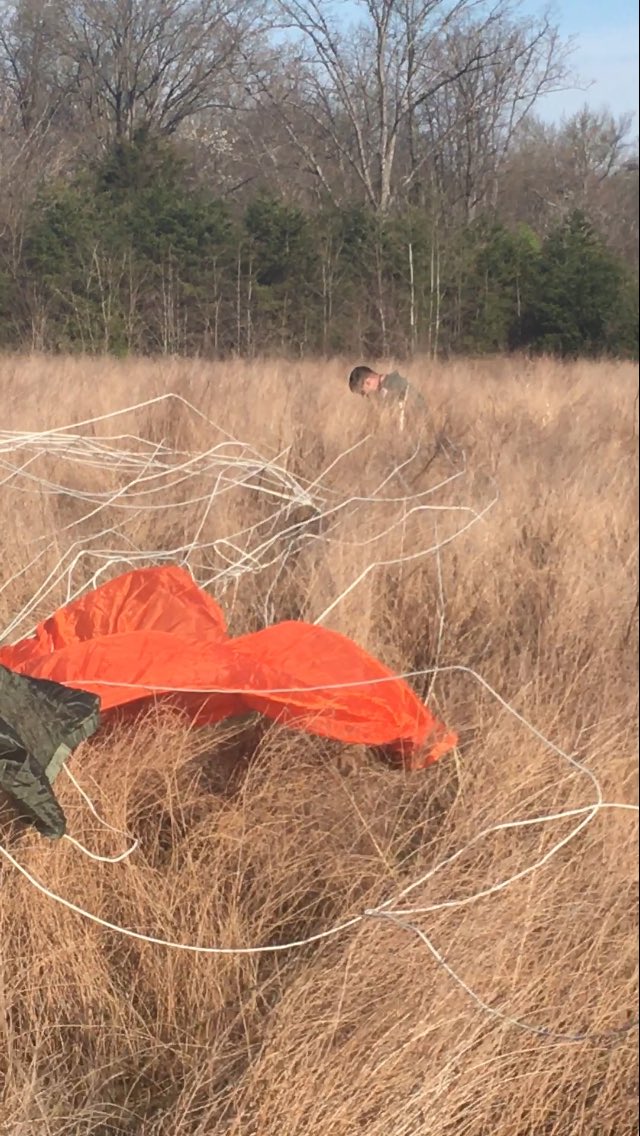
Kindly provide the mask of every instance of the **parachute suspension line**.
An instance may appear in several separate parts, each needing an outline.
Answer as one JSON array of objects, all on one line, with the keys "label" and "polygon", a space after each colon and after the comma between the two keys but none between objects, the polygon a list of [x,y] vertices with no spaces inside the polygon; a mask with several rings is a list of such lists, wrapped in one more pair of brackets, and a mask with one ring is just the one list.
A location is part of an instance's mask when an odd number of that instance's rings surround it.
[{"label": "parachute suspension line", "polygon": [[94,852],[89,849],[76,838],[68,834],[63,834],[62,838],[79,850],[84,855],[95,862],[115,864],[122,862],[130,856],[137,849],[139,841],[135,840],[133,844],[123,852],[118,855],[112,856],[101,855]]},{"label": "parachute suspension line", "polygon": [[388,920],[400,928],[414,934],[426,947],[436,962],[448,975],[485,1014],[521,1030],[551,1041],[570,1043],[580,1043],[589,1041],[595,1043],[619,1039],[637,1028],[640,1023],[638,1018],[633,1019],[621,1026],[597,1033],[586,1031],[579,1033],[562,1033],[518,1019],[487,1003],[460,976],[450,965],[425,932],[413,923],[401,919],[393,913],[378,910],[365,913],[374,917]]},{"label": "parachute suspension line", "polygon": [[[224,947],[182,943],[144,934],[111,922],[83,908],[48,888],[22,865],[0,843],[0,854],[19,871],[36,890],[51,900],[96,924],[121,935],[158,946],[201,955],[241,956],[279,952],[295,949],[335,937],[371,919],[384,920],[416,936],[423,944],[436,962],[476,1005],[489,1015],[537,1036],[564,1043],[595,1041],[620,1037],[638,1027],[638,1018],[606,1033],[565,1034],[511,1016],[485,1002],[453,969],[425,932],[407,919],[445,909],[459,909],[500,892],[548,864],[557,853],[571,842],[604,810],[617,810],[638,813],[638,805],[605,801],[598,777],[573,755],[566,752],[549,739],[512,706],[480,675],[469,667],[452,665],[426,669],[415,674],[427,675],[436,670],[440,673],[457,672],[468,674],[481,684],[497,701],[551,751],[572,766],[571,777],[578,773],[591,781],[596,797],[591,804],[544,815],[533,816],[495,824],[479,832],[461,848],[441,861],[390,899],[373,908],[369,908],[324,931],[295,941],[243,947]],[[562,821],[571,818],[579,820],[568,833],[532,864],[489,887],[469,895],[416,908],[402,908],[397,905],[411,893],[433,878],[436,874],[456,861],[485,838],[494,833]],[[72,776],[74,783],[96,816],[98,812]],[[92,859],[104,859],[89,853]],[[374,682],[389,681],[377,678]]]},{"label": "parachute suspension line", "polygon": [[121,853],[115,856],[100,855],[92,851],[85,846],[76,838],[68,834],[64,834],[63,838],[90,859],[97,862],[108,863],[118,863],[124,861],[136,851],[140,841],[129,833],[114,826],[101,816],[92,800],[65,764],[63,770],[98,822],[108,830],[131,841],[130,846]]},{"label": "parachute suspension line", "polygon": [[196,954],[233,956],[261,954],[279,952],[304,946],[333,937],[363,921],[365,915],[358,915],[327,930],[302,939],[286,943],[241,947],[225,947],[183,943],[167,940],[152,936],[118,925],[82,908],[78,905],[54,892],[41,882],[13,857],[5,847],[0,844],[0,852],[28,881],[38,892],[73,912],[100,926],[133,939],[151,944]]},{"label": "parachute suspension line", "polygon": [[[322,540],[329,545],[363,548],[379,543],[414,513],[461,512],[470,517],[448,540],[435,533],[435,544],[389,561],[384,549],[315,621],[320,624],[375,568],[410,562],[435,554],[483,518],[499,495],[478,511],[465,506],[424,504],[431,495],[467,475],[466,455],[461,452],[462,466],[439,484],[413,494],[387,498],[379,496],[383,487],[418,457],[418,451],[390,473],[371,495],[343,497],[323,481],[331,466],[313,481],[297,478],[279,465],[275,449],[269,458],[234,437],[181,396],[171,392],[132,406],[50,430],[25,433],[0,431],[0,467],[7,471],[5,482],[16,480],[16,491],[64,495],[86,504],[90,512],[70,522],[65,529],[74,531],[75,539],[44,577],[36,593],[3,632],[5,640],[59,587],[66,583],[67,601],[86,588],[85,573],[80,586],[73,577],[79,564],[90,559],[97,563],[89,588],[116,566],[183,561],[185,569],[204,587],[235,588],[241,578],[286,562],[290,536],[309,541],[316,540],[312,526],[303,521],[278,532],[278,523],[294,504],[313,504],[313,525],[321,517],[327,524]],[[598,778],[573,756],[566,754],[547,739],[469,667],[440,666],[405,676],[432,675],[454,671],[471,675],[556,755],[570,763],[569,779],[580,773],[592,781],[596,799],[588,805],[545,816],[533,817],[492,825],[389,900],[323,932],[296,942],[254,947],[212,947],[173,943],[112,924],[51,891],[0,845],[0,853],[43,895],[98,925],[134,939],[199,954],[242,955],[283,951],[335,937],[371,919],[384,920],[418,938],[434,960],[483,1012],[540,1036],[561,1041],[595,1041],[595,1034],[563,1035],[519,1020],[486,1003],[459,977],[425,932],[409,919],[438,910],[462,907],[500,891],[542,867],[581,833],[605,808],[638,812],[636,805],[604,802]],[[577,819],[570,832],[532,865],[476,894],[419,908],[400,908],[403,899],[492,833],[571,819]],[[128,413],[168,403],[187,409],[225,439],[202,453],[180,452],[134,433],[75,434],[84,427],[111,422]],[[204,514],[194,535],[176,548],[140,547],[126,529],[130,519],[200,504]],[[267,520],[213,540],[204,531],[212,500],[242,487],[262,495],[275,505]],[[130,481],[115,493],[78,492],[72,483],[60,484],[32,474],[30,465],[45,455],[79,466],[107,470]],[[403,506],[401,519],[365,539],[344,540],[333,532],[342,515],[357,516],[362,507],[392,504]],[[37,549],[32,560],[0,585],[0,593],[26,574],[56,547],[44,534],[30,543]],[[107,513],[103,529],[89,539],[82,534],[82,521]],[[169,491],[188,483],[193,497],[173,499]],[[70,837],[66,838],[94,860],[115,861],[94,854]],[[17,451],[26,451],[27,458],[18,465],[11,461]],[[635,1021],[608,1035],[619,1036],[638,1025]],[[342,686],[371,685],[371,680],[363,684],[337,683],[321,689],[337,689]],[[438,562],[439,594],[443,600],[441,573]],[[97,811],[78,787],[95,816]],[[331,465],[341,460],[350,451],[344,451]],[[205,554],[199,564],[195,552]],[[114,862],[130,855],[133,847]],[[444,621],[439,626],[439,647]]]},{"label": "parachute suspension line", "polygon": [[[289,536],[306,543],[317,539],[314,526],[333,517],[323,536],[324,542],[357,547],[378,543],[413,514],[426,510],[472,514],[471,525],[483,515],[469,506],[418,504],[468,474],[465,452],[458,450],[460,468],[446,455],[454,468],[443,480],[418,492],[388,497],[379,494],[396,476],[406,485],[400,471],[420,457],[420,447],[393,468],[369,495],[351,495],[345,499],[325,482],[327,475],[355,449],[372,440],[370,434],[340,453],[312,480],[294,475],[280,463],[284,454],[263,455],[255,447],[232,436],[182,396],[172,392],[130,406],[62,427],[41,431],[0,431],[0,466],[8,471],[0,484],[15,480],[15,492],[62,495],[94,507],[59,531],[74,530],[79,533],[46,576],[34,595],[1,633],[9,639],[47,597],[66,581],[66,602],[71,602],[88,585],[84,575],[82,586],[72,586],[72,576],[81,562],[91,559],[99,563],[88,584],[92,588],[115,566],[178,561],[203,588],[214,583],[219,590],[237,586],[238,580],[247,573],[254,575],[289,558]],[[181,406],[224,438],[203,452],[175,451],[164,443],[129,433],[84,435],[72,432],[161,404]],[[202,503],[206,511],[193,537],[173,548],[140,548],[125,531],[130,518]],[[212,541],[202,539],[202,530],[213,499],[241,488],[267,497],[276,507],[269,517]],[[73,485],[39,476],[28,469],[35,460],[44,456],[132,477],[114,492],[78,491]],[[403,518],[363,540],[346,540],[332,535],[332,526],[346,510],[353,519],[366,506],[402,505]],[[32,560],[0,585],[0,593],[26,574],[56,547],[53,539],[42,548],[42,536],[29,542],[41,547]],[[121,516],[93,535],[91,545],[79,530],[85,520],[105,512]],[[278,521],[287,517],[293,505],[311,506],[311,516],[280,531]],[[169,490],[204,478],[207,482],[186,499],[172,500]],[[195,552],[210,553],[221,561],[211,576],[200,563],[192,563]],[[120,547],[97,547],[94,541],[114,537]],[[21,450],[28,454],[18,465],[11,460]],[[433,548],[409,556],[429,555]],[[466,525],[445,543],[466,531]],[[253,536],[259,539],[258,545],[250,546]],[[213,567],[207,554],[207,569]],[[152,494],[163,500],[150,501]],[[404,517],[408,504],[414,505]]]},{"label": "parachute suspension line", "polygon": [[435,558],[437,578],[437,601],[436,612],[438,620],[438,625],[434,656],[434,665],[431,676],[423,684],[423,701],[426,705],[431,703],[437,677],[445,631],[446,619],[446,604],[444,590],[441,549],[439,544],[438,523],[436,518],[434,526],[434,533],[436,540],[436,549]]},{"label": "parachute suspension line", "polygon": [[[0,844],[0,854],[25,877],[34,888],[47,898],[96,924],[121,935],[154,945],[196,954],[208,955],[241,956],[281,952],[306,946],[335,937],[371,919],[385,920],[415,935],[427,948],[436,962],[465,993],[486,1013],[526,1032],[554,1041],[566,1043],[596,1042],[618,1038],[638,1028],[638,1018],[605,1032],[593,1033],[586,1031],[574,1034],[564,1033],[514,1017],[487,1003],[471,988],[449,964],[424,931],[402,917],[402,913],[386,906],[399,901],[400,895],[376,908],[366,909],[361,913],[322,932],[292,942],[242,947],[224,947],[182,943],[144,934],[111,922],[85,909],[54,892],[43,884],[12,856],[6,848]],[[637,811],[637,806],[604,802],[600,806],[569,810],[551,816],[539,817],[493,826],[479,836],[500,830],[564,819],[570,816],[589,814],[572,832],[569,836],[554,846],[553,853],[564,846],[603,808]],[[524,875],[526,871],[517,874],[488,890],[459,900],[453,900],[410,911],[412,915],[448,907],[459,907],[499,890]],[[451,857],[441,863],[400,894],[405,895],[446,864],[459,857],[478,841],[476,837]],[[532,871],[543,862],[541,861],[527,870]]]}]

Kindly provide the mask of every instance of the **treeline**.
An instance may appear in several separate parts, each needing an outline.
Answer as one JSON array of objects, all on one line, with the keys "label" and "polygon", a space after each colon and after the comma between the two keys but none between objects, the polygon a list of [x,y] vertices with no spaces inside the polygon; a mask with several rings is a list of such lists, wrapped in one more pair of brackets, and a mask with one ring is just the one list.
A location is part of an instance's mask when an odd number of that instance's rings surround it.
[{"label": "treeline", "polygon": [[480,352],[522,348],[568,353],[633,352],[637,350],[637,308],[632,276],[620,259],[610,252],[582,212],[572,211],[542,239],[528,225],[507,226],[494,217],[480,216],[441,242],[428,209],[410,207],[397,214],[378,218],[365,205],[305,209],[263,191],[239,210],[200,187],[189,186],[185,170],[166,145],[149,140],[119,144],[95,173],[44,187],[27,215],[17,273],[0,286],[0,331],[5,347],[29,344],[44,350],[169,353],[352,352],[401,355],[414,350]]},{"label": "treeline", "polygon": [[533,116],[537,100],[568,77],[563,45],[548,19],[519,20],[500,2],[484,14],[475,2],[413,4],[411,0],[355,0],[350,29],[329,21],[330,6],[310,0],[73,0],[0,0],[0,347],[64,351],[227,354],[277,352],[391,355],[531,349],[565,354],[638,354],[638,165],[626,119],[586,111],[553,128]]}]

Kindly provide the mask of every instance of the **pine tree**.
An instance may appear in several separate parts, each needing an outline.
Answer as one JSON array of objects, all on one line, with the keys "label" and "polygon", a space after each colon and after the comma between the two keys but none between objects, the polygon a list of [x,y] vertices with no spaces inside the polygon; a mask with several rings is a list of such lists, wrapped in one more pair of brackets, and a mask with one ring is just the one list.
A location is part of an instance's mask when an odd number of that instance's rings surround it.
[{"label": "pine tree", "polygon": [[609,351],[625,353],[633,346],[629,342],[629,328],[621,327],[619,321],[621,308],[628,307],[630,283],[620,262],[607,250],[602,241],[582,212],[574,211],[548,237],[543,244],[536,271],[535,288],[525,319],[525,337],[534,348],[566,356],[589,355],[593,356]]}]

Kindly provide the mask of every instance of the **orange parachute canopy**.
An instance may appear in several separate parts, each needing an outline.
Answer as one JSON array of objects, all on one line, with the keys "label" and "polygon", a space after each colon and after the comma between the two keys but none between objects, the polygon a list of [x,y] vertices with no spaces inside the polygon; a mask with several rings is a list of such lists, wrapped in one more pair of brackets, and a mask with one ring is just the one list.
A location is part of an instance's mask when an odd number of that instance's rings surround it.
[{"label": "orange parachute canopy", "polygon": [[103,720],[119,708],[139,709],[156,698],[182,709],[196,725],[205,725],[253,711],[301,730],[346,742],[387,748],[414,769],[430,765],[456,745],[457,736],[433,716],[408,685],[351,640],[333,631],[301,622],[283,622],[237,638],[229,638],[221,608],[182,568],[172,566],[131,571],[89,592],[65,606],[38,626],[33,636],[0,650],[0,665],[26,676],[47,679],[98,695]]}]

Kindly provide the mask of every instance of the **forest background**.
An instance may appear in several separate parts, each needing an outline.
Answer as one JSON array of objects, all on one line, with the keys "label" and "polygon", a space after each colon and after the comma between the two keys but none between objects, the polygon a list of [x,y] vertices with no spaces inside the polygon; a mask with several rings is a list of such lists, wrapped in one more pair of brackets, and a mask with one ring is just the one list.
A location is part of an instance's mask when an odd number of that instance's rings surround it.
[{"label": "forest background", "polygon": [[575,85],[571,53],[550,15],[525,16],[502,0],[488,7],[469,0],[369,0],[343,5],[291,0],[0,0],[0,347],[11,350],[129,354],[274,355],[344,354],[399,358],[415,352],[444,355],[526,350],[572,356],[638,356],[638,156],[630,117],[586,108],[551,125],[538,114],[543,98]]}]

